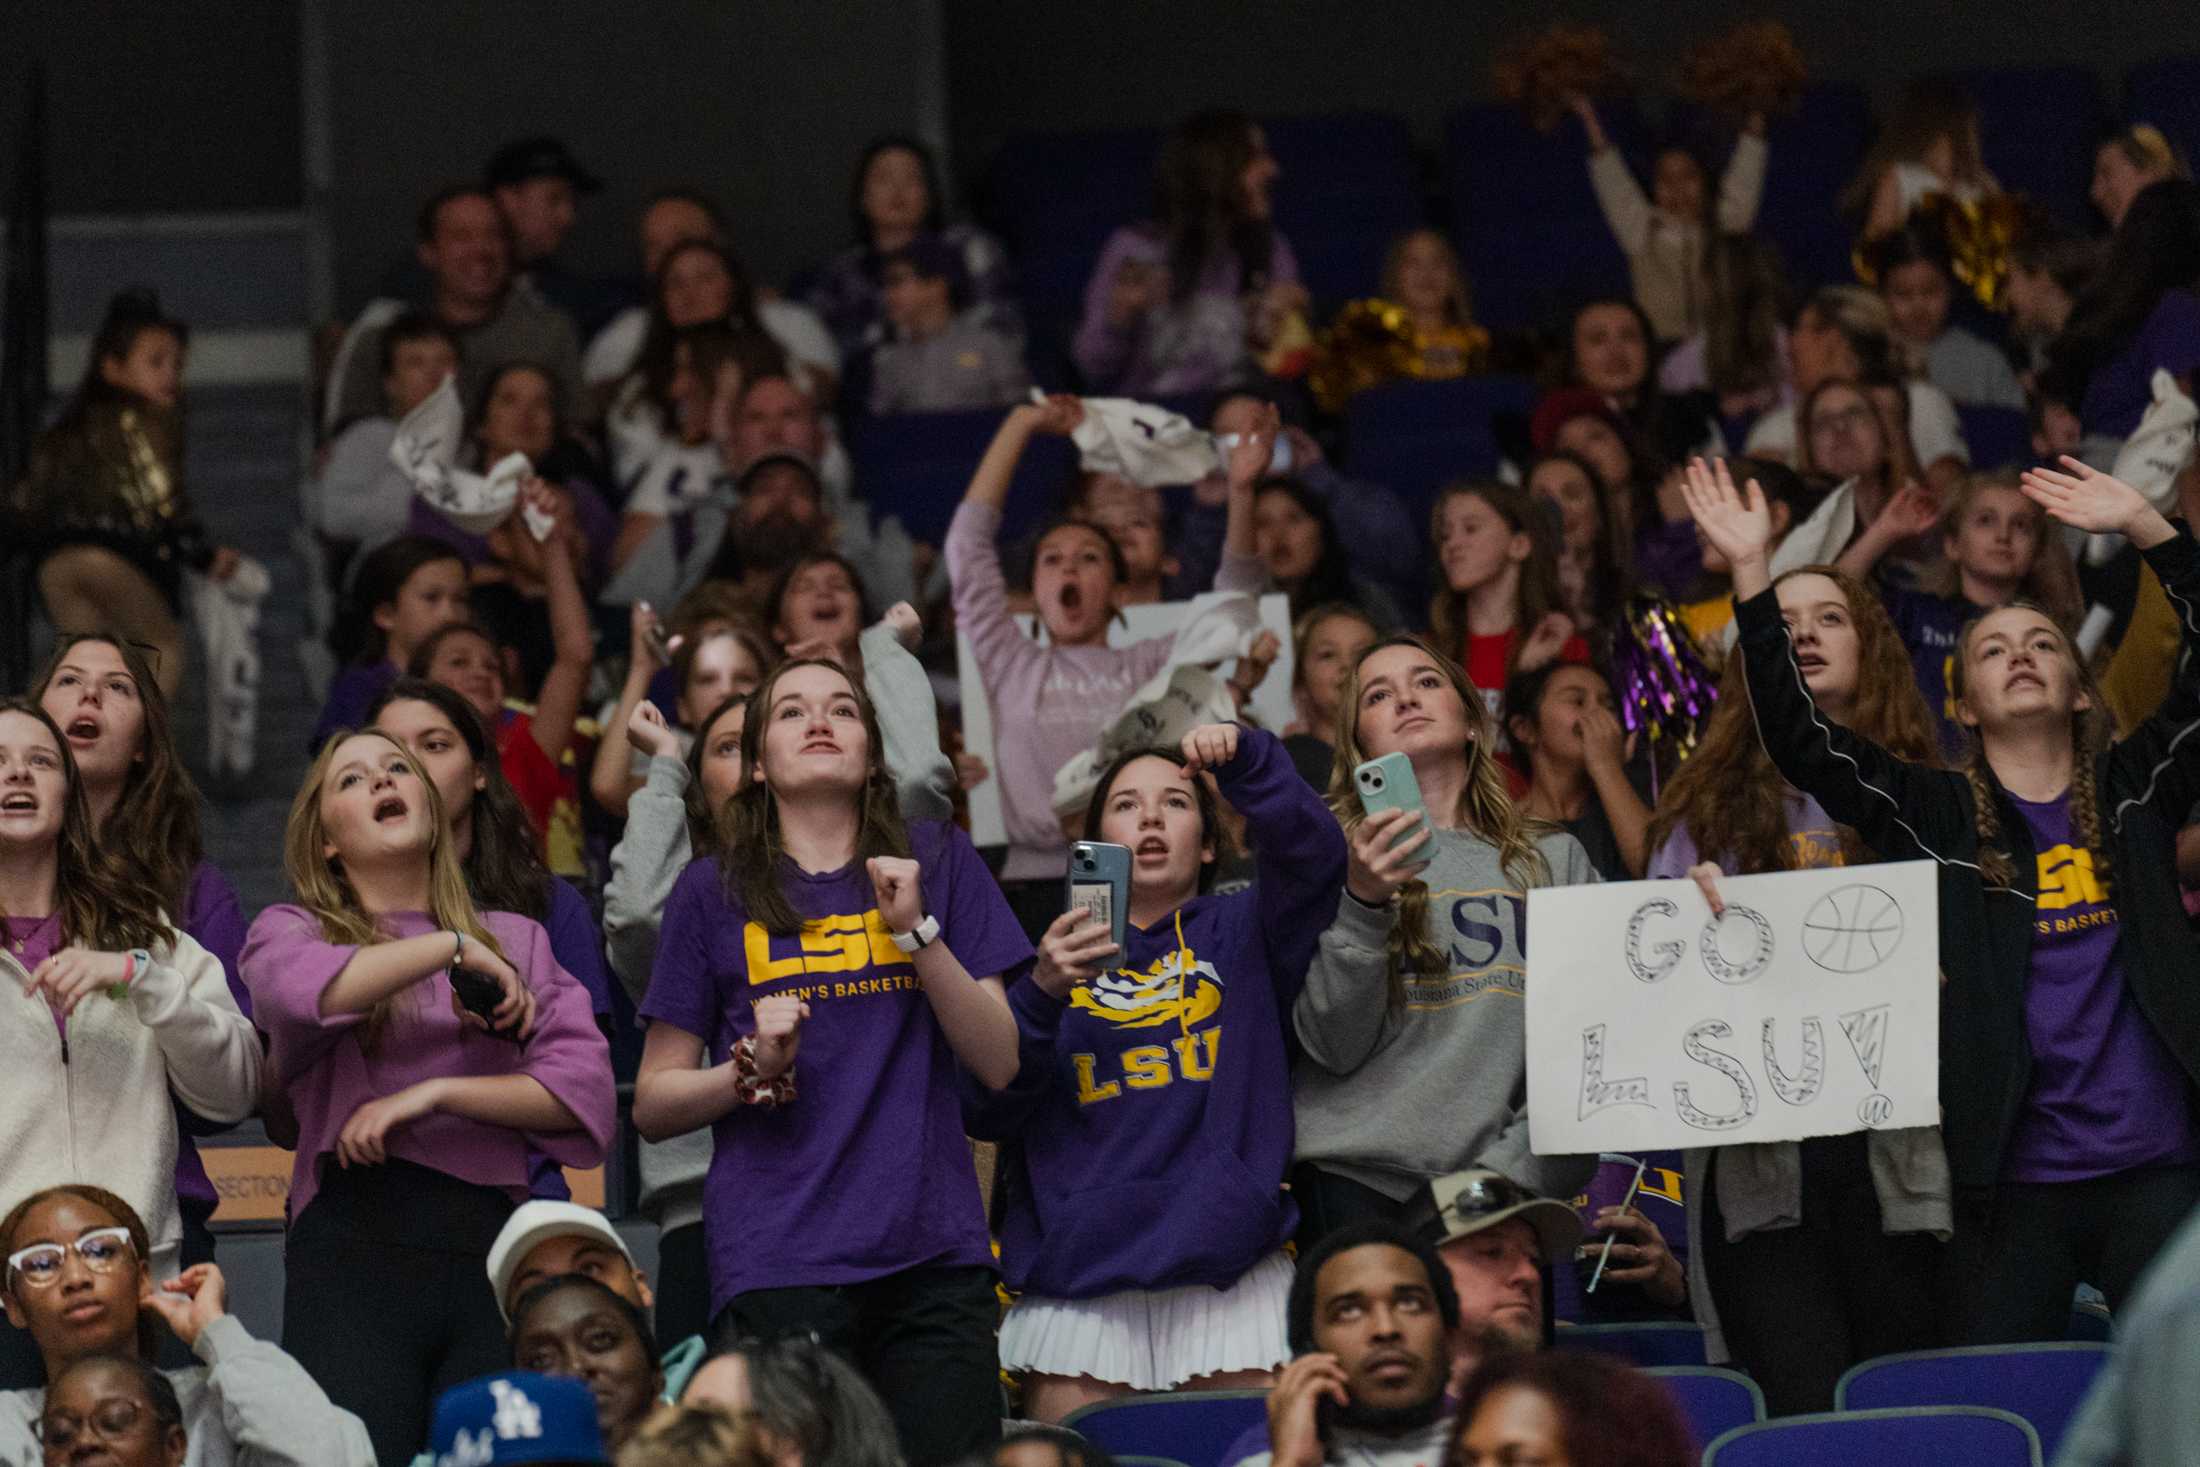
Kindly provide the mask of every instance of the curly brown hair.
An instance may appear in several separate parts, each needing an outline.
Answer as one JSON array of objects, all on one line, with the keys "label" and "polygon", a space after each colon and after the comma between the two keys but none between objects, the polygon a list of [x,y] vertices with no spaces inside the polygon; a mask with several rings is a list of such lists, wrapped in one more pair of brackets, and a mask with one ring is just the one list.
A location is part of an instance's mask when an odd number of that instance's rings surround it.
[{"label": "curly brown hair", "polygon": [[[1704,860],[1716,861],[1737,875],[1795,869],[1786,806],[1790,789],[1773,764],[1758,731],[1740,656],[1730,657],[1718,702],[1698,747],[1667,783],[1646,831],[1646,846],[1654,852],[1677,832],[1686,831]],[[1849,727],[1903,759],[1929,764],[1936,759],[1937,736],[1907,651],[1881,601],[1862,582],[1830,565],[1794,569],[1778,578],[1775,586],[1801,575],[1821,575],[1837,584],[1852,613],[1858,636],[1858,685]],[[1871,857],[1852,830],[1840,828],[1845,860],[1854,863]]]}]

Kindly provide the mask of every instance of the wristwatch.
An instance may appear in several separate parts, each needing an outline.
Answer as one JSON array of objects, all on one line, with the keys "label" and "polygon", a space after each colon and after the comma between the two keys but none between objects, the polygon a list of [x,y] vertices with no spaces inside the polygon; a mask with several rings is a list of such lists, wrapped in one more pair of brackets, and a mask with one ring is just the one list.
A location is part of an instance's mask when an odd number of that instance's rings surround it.
[{"label": "wristwatch", "polygon": [[939,938],[940,926],[935,916],[927,915],[908,933],[889,933],[894,944],[904,953],[915,954]]}]

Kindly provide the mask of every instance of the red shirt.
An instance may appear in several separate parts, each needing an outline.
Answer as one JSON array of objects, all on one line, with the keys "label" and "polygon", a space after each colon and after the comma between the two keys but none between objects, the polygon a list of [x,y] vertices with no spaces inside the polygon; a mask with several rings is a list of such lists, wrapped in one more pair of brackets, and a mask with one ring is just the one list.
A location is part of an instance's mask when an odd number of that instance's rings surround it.
[{"label": "red shirt", "polygon": [[570,876],[581,874],[580,827],[577,781],[572,772],[552,762],[532,736],[532,718],[528,714],[508,709],[498,722],[497,737],[502,770],[534,828],[547,865],[555,875]]}]

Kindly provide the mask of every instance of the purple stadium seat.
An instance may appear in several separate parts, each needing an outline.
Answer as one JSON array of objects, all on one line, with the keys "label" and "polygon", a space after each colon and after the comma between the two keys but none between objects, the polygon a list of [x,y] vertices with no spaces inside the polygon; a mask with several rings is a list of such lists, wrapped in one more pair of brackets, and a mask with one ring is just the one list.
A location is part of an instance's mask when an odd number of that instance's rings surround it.
[{"label": "purple stadium seat", "polygon": [[1986,165],[2006,190],[2030,196],[2068,224],[2083,228],[2094,220],[2088,199],[2094,150],[2108,116],[2097,76],[2088,68],[2076,66],[1987,67],[1957,73],[1955,79],[1971,93],[1979,106]]},{"label": "purple stadium seat", "polygon": [[2028,413],[2018,409],[1988,406],[1958,405],[1957,412],[1962,435],[1969,449],[1973,467],[1981,471],[2028,467],[2034,462]]},{"label": "purple stadium seat", "polygon": [[2125,77],[2125,118],[2129,122],[2154,124],[2189,161],[2200,148],[2200,57],[2187,56],[2163,59],[2133,68]]},{"label": "purple stadium seat", "polygon": [[1686,1322],[1646,1322],[1562,1327],[1554,1335],[1555,1348],[1605,1353],[1616,1356],[1641,1367],[1707,1365],[1702,1327]]},{"label": "purple stadium seat", "polygon": [[1382,484],[1399,494],[1416,513],[1424,511],[1439,487],[1452,479],[1492,474],[1500,456],[1494,419],[1506,413],[1524,417],[1532,409],[1538,390],[1525,378],[1487,375],[1440,382],[1398,382],[1357,394],[1348,407],[1346,469],[1354,477]]},{"label": "purple stadium seat", "polygon": [[1708,1366],[1660,1366],[1646,1372],[1662,1381],[1681,1409],[1699,1446],[1708,1444],[1734,1428],[1765,1420],[1765,1404],[1761,1389],[1748,1376],[1734,1370]]},{"label": "purple stadium seat", "polygon": [[1999,1408],[2017,1414],[2031,1424],[2050,1458],[2109,1353],[2106,1344],[2067,1342],[1975,1347],[1904,1353],[1868,1360],[1846,1371],[1837,1389],[1836,1402],[1840,1409],[1964,1405]]},{"label": "purple stadium seat", "polygon": [[1292,245],[1303,280],[1323,315],[1345,301],[1375,293],[1386,246],[1394,235],[1422,223],[1421,192],[1408,129],[1403,120],[1383,113],[1362,112],[1330,115],[1264,118],[1262,126],[1283,173],[1275,189],[1276,225]]},{"label": "purple stadium seat", "polygon": [[[1516,105],[1491,103],[1468,106],[1450,114],[1446,127],[1445,164],[1457,241],[1471,279],[1480,321],[1495,327],[1543,326],[1584,295],[1629,292],[1626,262],[1603,219],[1589,181],[1586,149],[1579,124],[1567,117],[1550,134],[1536,132]],[[1607,132],[1639,169],[1643,126],[1631,105],[1612,103],[1601,108]]]},{"label": "purple stadium seat", "polygon": [[2027,1423],[2008,1412],[1975,1407],[1935,1407],[1793,1416],[1741,1427],[1714,1441],[1704,1454],[1703,1467],[1855,1467],[1856,1463],[1901,1464],[1943,1464],[1947,1467],[2042,1467],[2039,1439]]},{"label": "purple stadium seat", "polygon": [[[912,536],[939,545],[971,476],[1005,413],[998,409],[898,415],[850,420],[846,444],[855,466],[857,490],[879,516],[897,515]],[[1076,457],[1066,438],[1038,437],[1028,447],[1014,477],[1003,525],[1003,537],[1012,538],[1055,511]]]},{"label": "purple stadium seat", "polygon": [[1119,1458],[1126,1454],[1162,1455],[1193,1467],[1219,1467],[1225,1453],[1245,1432],[1265,1421],[1266,1393],[1261,1391],[1165,1392],[1130,1396],[1086,1407],[1069,1415],[1062,1423]]}]

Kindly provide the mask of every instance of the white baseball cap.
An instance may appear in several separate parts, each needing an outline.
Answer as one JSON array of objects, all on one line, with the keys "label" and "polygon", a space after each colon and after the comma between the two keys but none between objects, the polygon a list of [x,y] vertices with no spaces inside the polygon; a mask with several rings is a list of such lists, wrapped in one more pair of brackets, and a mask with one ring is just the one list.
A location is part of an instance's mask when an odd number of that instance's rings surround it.
[{"label": "white baseball cap", "polygon": [[512,1279],[530,1253],[542,1242],[559,1237],[589,1237],[616,1249],[632,1268],[636,1263],[625,1242],[601,1211],[568,1201],[535,1199],[518,1206],[501,1230],[488,1253],[487,1272],[501,1316],[510,1323],[508,1292]]}]

